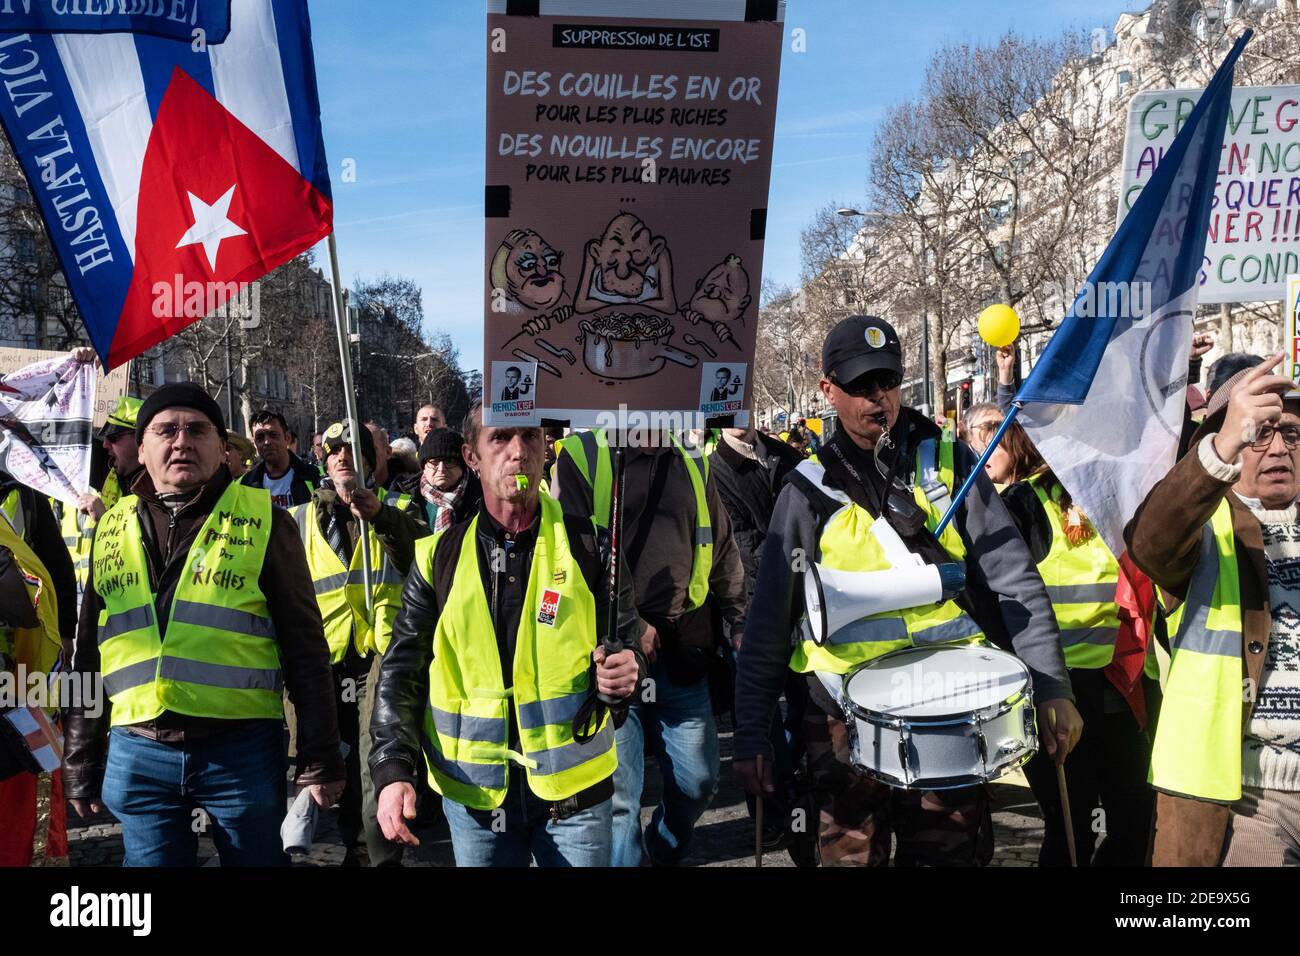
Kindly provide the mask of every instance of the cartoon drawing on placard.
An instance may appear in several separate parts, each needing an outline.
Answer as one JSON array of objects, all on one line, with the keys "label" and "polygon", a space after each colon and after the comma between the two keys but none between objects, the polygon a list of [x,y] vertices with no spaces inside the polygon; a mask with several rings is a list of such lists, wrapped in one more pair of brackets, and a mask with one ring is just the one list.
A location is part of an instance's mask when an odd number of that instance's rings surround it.
[{"label": "cartoon drawing on placard", "polygon": [[664,237],[654,235],[639,216],[622,211],[609,222],[600,238],[589,240],[586,244],[574,307],[579,313],[589,313],[612,305],[637,305],[667,314],[677,313],[677,301],[674,289],[671,253]]},{"label": "cartoon drawing on placard", "polygon": [[488,394],[492,397],[491,406],[492,420],[498,423],[508,421],[523,424],[536,424],[537,392],[536,384],[537,366],[535,362],[520,361],[515,362],[505,361],[492,361]]},{"label": "cartoon drawing on placard", "polygon": [[747,365],[743,363],[704,363],[702,369],[699,400],[700,411],[707,415],[733,414],[743,409]]},{"label": "cartoon drawing on placard", "polygon": [[535,230],[522,228],[513,230],[505,237],[494,255],[490,270],[492,289],[492,311],[512,315],[524,314],[529,315],[522,328],[509,342],[523,334],[535,335],[550,329],[552,322],[563,323],[572,315],[574,310],[566,289],[566,278],[561,270],[563,253],[555,249]]},{"label": "cartoon drawing on placard", "polygon": [[744,325],[744,313],[752,301],[750,294],[750,279],[738,255],[730,254],[696,283],[696,289],[690,300],[681,310],[681,314],[692,324],[704,322],[709,325],[720,342],[728,342],[739,348],[731,327]]},{"label": "cartoon drawing on placard", "polygon": [[645,377],[661,371],[669,361],[691,368],[700,362],[697,356],[668,345],[675,328],[668,318],[660,315],[614,313],[583,320],[580,324],[584,364],[595,375],[608,380],[625,380]]},{"label": "cartoon drawing on placard", "polygon": [[532,391],[532,382],[530,377],[521,382],[522,371],[519,367],[511,365],[507,367],[504,373],[505,379],[505,384],[501,391],[500,401],[517,401],[526,397]]}]

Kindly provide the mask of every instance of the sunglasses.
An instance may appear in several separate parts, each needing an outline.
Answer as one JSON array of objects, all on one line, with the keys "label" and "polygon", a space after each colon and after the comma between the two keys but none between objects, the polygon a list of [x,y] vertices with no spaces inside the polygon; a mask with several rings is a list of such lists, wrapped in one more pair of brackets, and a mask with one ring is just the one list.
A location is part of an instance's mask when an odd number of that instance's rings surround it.
[{"label": "sunglasses", "polygon": [[902,381],[902,374],[888,369],[869,372],[857,377],[850,382],[842,383],[836,380],[835,384],[843,391],[852,397],[858,398],[869,397],[874,393],[891,391],[899,387]]}]

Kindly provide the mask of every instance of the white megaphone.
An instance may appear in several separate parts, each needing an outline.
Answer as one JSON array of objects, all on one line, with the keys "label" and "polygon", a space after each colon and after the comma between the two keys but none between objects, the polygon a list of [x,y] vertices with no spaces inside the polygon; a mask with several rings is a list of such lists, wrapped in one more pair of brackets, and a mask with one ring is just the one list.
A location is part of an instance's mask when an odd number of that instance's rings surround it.
[{"label": "white megaphone", "polygon": [[875,520],[870,528],[893,565],[890,569],[870,572],[842,571],[814,564],[804,572],[804,593],[808,627],[815,645],[823,645],[837,631],[853,622],[870,615],[936,603],[956,597],[965,586],[964,568],[958,563],[928,564],[907,549],[895,531],[884,520]]}]

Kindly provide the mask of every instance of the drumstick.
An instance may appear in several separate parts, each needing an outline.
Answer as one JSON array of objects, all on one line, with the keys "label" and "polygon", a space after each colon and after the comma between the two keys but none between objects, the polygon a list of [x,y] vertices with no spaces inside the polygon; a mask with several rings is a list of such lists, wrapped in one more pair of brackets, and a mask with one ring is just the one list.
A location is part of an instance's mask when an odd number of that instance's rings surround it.
[{"label": "drumstick", "polygon": [[[1075,839],[1072,822],[1072,815],[1064,766],[1063,762],[1056,765],[1058,788],[1062,807],[1067,845],[1072,867],[1078,867]],[[1049,721],[1052,733],[1055,734],[1056,718],[1055,707],[1049,710]],[[1061,746],[1058,740],[1057,747]]]},{"label": "drumstick", "polygon": [[764,797],[761,784],[763,777],[763,755],[757,755],[755,759],[757,777],[760,783],[759,792],[756,797],[755,812],[755,868],[762,868],[763,844],[763,823]]}]

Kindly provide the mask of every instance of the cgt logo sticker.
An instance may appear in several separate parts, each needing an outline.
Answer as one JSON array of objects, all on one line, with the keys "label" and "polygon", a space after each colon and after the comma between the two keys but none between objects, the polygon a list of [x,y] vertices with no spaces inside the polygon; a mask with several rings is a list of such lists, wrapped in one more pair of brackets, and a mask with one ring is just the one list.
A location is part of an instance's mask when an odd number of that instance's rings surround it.
[{"label": "cgt logo sticker", "polygon": [[554,627],[558,613],[558,608],[561,600],[561,596],[558,591],[551,589],[546,589],[543,593],[537,619],[538,623]]}]

